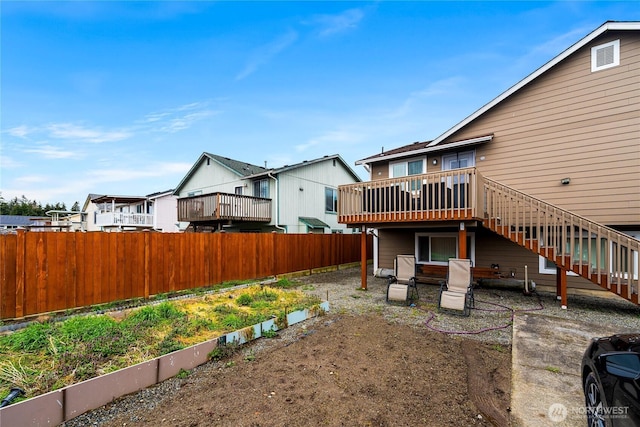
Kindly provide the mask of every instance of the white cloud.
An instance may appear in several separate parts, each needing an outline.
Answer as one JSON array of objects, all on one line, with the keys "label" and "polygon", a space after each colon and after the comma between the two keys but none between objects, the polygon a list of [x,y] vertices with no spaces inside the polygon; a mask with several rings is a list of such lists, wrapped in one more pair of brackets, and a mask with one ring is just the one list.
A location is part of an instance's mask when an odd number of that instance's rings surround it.
[{"label": "white cloud", "polygon": [[117,169],[110,169],[96,170],[88,172],[87,178],[95,186],[102,184],[111,182],[132,181],[148,178],[158,177],[186,172],[191,168],[192,164],[181,162],[161,162],[150,165],[144,169],[135,168],[127,169],[123,168]]},{"label": "white cloud", "polygon": [[0,169],[10,169],[16,168],[24,166],[23,165],[22,163],[15,160],[11,157],[4,155],[0,154]]},{"label": "white cloud", "polygon": [[173,133],[190,128],[194,123],[203,119],[209,116],[216,114],[216,112],[208,110],[186,114],[180,117],[173,118],[166,123],[167,124],[157,129],[164,132]]},{"label": "white cloud", "polygon": [[219,113],[220,112],[208,109],[209,102],[194,102],[171,109],[147,114],[141,122],[146,125],[151,126],[147,130],[163,132],[173,133],[190,128],[195,123],[205,118]]},{"label": "white cloud", "polygon": [[79,158],[84,157],[77,151],[63,150],[62,148],[50,145],[43,145],[38,147],[32,148],[27,148],[22,151],[32,154],[36,154],[50,159],[60,159]]},{"label": "white cloud", "polygon": [[104,131],[96,129],[91,129],[69,123],[48,124],[47,128],[50,137],[58,139],[76,140],[93,143],[114,142],[126,139],[132,136],[132,132],[128,131],[120,130]]},{"label": "white cloud", "polygon": [[241,80],[252,74],[261,66],[271,61],[275,56],[295,42],[298,37],[298,33],[292,30],[291,30],[269,43],[261,47],[252,54],[243,70],[236,76],[236,80]]},{"label": "white cloud", "polygon": [[430,84],[424,89],[410,93],[404,101],[395,109],[386,115],[386,118],[397,118],[405,116],[415,112],[416,106],[425,99],[441,96],[445,96],[450,97],[459,92],[462,85],[465,81],[462,77],[456,76],[436,81]]},{"label": "white cloud", "polygon": [[48,177],[47,177],[43,175],[25,175],[19,177],[15,179],[15,182],[19,183],[30,184],[46,182],[48,181]]},{"label": "white cloud", "polygon": [[8,133],[12,136],[23,138],[24,138],[33,131],[33,130],[29,128],[25,125],[20,125],[22,126],[15,127],[7,130]]},{"label": "white cloud", "polygon": [[319,34],[321,37],[325,37],[340,33],[357,28],[359,24],[364,17],[364,11],[361,9],[350,9],[336,15],[318,15],[312,20],[320,26]]},{"label": "white cloud", "polygon": [[299,152],[303,152],[315,146],[322,145],[324,149],[328,146],[342,147],[345,145],[358,143],[363,139],[363,135],[355,132],[343,130],[336,130],[332,131],[329,131],[317,137],[311,139],[303,144],[296,145],[295,150]]}]

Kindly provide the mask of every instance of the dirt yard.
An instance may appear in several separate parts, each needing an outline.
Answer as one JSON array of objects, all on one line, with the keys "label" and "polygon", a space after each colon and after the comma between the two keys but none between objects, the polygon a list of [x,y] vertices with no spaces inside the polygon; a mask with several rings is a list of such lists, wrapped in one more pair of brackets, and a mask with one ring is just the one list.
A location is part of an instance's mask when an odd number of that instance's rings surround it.
[{"label": "dirt yard", "polygon": [[310,324],[295,327],[295,333],[288,338],[274,338],[261,350],[255,351],[249,346],[220,362],[203,366],[187,377],[176,381],[176,392],[168,400],[158,395],[158,404],[153,410],[139,410],[130,407],[102,426],[110,426],[265,426],[431,426],[509,425],[510,379],[511,356],[508,348],[448,336],[387,321],[380,315],[373,314],[356,316],[333,314],[320,317]]}]

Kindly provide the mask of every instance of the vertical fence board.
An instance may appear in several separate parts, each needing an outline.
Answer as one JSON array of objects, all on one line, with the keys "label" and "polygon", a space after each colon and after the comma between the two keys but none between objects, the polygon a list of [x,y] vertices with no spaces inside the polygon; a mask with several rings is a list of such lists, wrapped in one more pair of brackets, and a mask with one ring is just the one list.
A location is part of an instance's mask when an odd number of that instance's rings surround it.
[{"label": "vertical fence board", "polygon": [[69,237],[65,239],[65,254],[66,258],[65,279],[66,299],[65,303],[67,308],[77,307],[77,268],[76,245],[76,237],[79,236],[75,233],[71,233]]},{"label": "vertical fence board", "polygon": [[53,237],[53,244],[49,245],[49,250],[53,249],[53,254],[49,256],[50,261],[51,272],[47,281],[49,285],[47,290],[51,292],[51,304],[49,310],[63,310],[67,308],[66,301],[67,284],[66,281],[67,260],[66,251],[66,241],[69,239],[61,233],[47,233],[49,238]]},{"label": "vertical fence board", "polygon": [[[18,244],[18,235],[6,235],[0,241],[0,319],[5,318],[11,318],[16,317],[16,313],[18,290],[17,284],[18,280],[17,276]],[[22,305],[21,300],[18,304]]]},{"label": "vertical fence board", "polygon": [[47,293],[47,277],[49,273],[49,264],[47,254],[48,256],[46,235],[42,232],[35,233],[36,245],[36,263],[37,267],[36,274],[36,292],[37,308],[38,312],[47,312],[49,309],[49,299]]}]

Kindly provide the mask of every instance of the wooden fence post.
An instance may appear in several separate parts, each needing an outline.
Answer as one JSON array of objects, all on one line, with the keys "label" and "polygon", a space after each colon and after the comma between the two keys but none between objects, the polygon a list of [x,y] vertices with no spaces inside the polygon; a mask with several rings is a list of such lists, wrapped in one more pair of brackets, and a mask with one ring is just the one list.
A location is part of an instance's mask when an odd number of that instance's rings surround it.
[{"label": "wooden fence post", "polygon": [[148,299],[150,295],[150,258],[151,254],[150,247],[150,233],[145,231],[144,236],[144,298]]},{"label": "wooden fence post", "polygon": [[361,233],[361,290],[367,290],[367,234],[366,227],[363,227]]},{"label": "wooden fence post", "polygon": [[15,317],[18,318],[24,317],[25,293],[24,295],[25,285],[25,278],[26,272],[25,268],[26,248],[26,231],[23,229],[17,229],[16,268],[16,286],[15,290],[16,294],[16,308]]}]

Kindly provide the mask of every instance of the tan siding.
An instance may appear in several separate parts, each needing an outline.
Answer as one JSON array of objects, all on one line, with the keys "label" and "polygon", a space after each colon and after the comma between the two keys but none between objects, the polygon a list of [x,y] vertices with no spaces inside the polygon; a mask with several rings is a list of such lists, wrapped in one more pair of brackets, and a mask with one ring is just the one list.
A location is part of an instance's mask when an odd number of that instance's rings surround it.
[{"label": "tan siding", "polygon": [[393,269],[396,255],[401,254],[415,254],[415,234],[413,230],[404,229],[406,230],[379,230],[378,234],[381,243],[379,248],[378,257],[378,268],[384,268]]},{"label": "tan siding", "polygon": [[[527,266],[528,278],[533,281],[538,285],[556,287],[556,274],[543,274],[539,273],[539,257],[534,253],[506,239],[492,233],[486,230],[478,230],[476,237],[476,266],[481,267],[491,267],[491,264],[499,264],[500,270],[504,273],[508,273],[513,269],[516,274],[516,279],[524,280],[524,276],[525,266]],[[567,283],[568,287],[574,288],[591,289],[602,289],[584,278],[569,276]]]},{"label": "tan siding", "polygon": [[371,180],[386,179],[389,177],[389,163],[385,162],[386,163],[380,163],[374,164],[372,165],[371,174]]},{"label": "tan siding", "polygon": [[[445,143],[491,133],[495,134],[493,142],[479,146],[476,151],[478,169],[486,176],[601,223],[622,225],[640,223],[640,35],[614,34],[593,42],[550,70],[448,139]],[[590,47],[616,39],[621,39],[621,66],[592,73],[590,69]],[[571,177],[571,184],[563,187],[559,182],[563,177]]]}]

